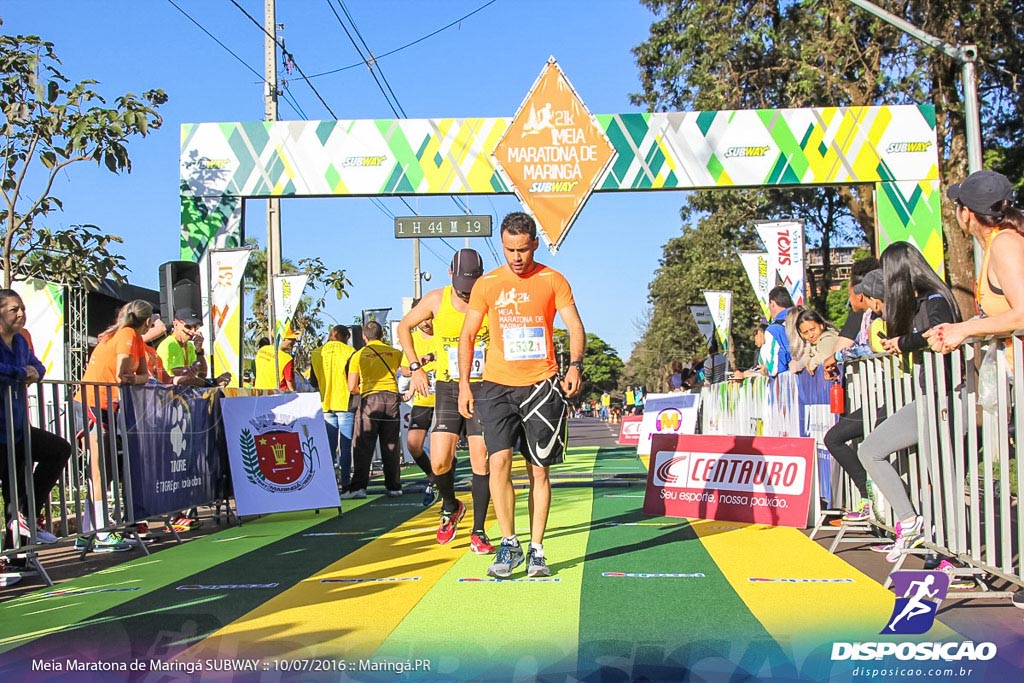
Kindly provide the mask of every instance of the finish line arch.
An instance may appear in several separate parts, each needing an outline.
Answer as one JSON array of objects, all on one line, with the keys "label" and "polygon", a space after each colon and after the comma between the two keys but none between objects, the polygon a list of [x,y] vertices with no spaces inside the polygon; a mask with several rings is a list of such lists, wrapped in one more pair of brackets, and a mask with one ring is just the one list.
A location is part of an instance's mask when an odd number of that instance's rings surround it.
[{"label": "finish line arch", "polygon": [[[590,181],[594,192],[692,190],[875,184],[877,249],[902,240],[913,242],[937,270],[942,271],[943,254],[934,106],[920,105],[590,115],[576,98],[587,122],[610,147],[608,156]],[[545,75],[544,70],[518,113],[510,117],[199,123],[181,125],[181,259],[199,261],[208,250],[240,247],[245,198],[293,197],[515,194],[537,221],[552,251],[557,250],[589,194],[589,186],[560,226],[545,224],[527,186],[503,167],[498,148],[511,129],[524,137],[540,128],[529,100]],[[214,334],[213,362],[216,371],[228,370],[240,378],[241,315],[217,316],[224,327]],[[573,89],[553,62],[549,62],[569,90]],[[566,138],[551,134],[553,150]]]}]

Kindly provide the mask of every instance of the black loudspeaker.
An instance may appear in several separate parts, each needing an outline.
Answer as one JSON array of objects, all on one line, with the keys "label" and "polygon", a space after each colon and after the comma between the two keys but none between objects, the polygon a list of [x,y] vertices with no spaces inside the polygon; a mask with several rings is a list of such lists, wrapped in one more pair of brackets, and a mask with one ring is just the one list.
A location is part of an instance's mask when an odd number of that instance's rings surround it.
[{"label": "black loudspeaker", "polygon": [[199,317],[205,317],[202,310],[199,263],[180,261],[173,261],[162,264],[159,269],[160,275],[160,309],[161,317],[170,330],[176,310],[190,307]]},{"label": "black loudspeaker", "polygon": [[365,345],[362,334],[362,325],[350,325],[351,334],[350,345],[357,350],[361,348]]}]

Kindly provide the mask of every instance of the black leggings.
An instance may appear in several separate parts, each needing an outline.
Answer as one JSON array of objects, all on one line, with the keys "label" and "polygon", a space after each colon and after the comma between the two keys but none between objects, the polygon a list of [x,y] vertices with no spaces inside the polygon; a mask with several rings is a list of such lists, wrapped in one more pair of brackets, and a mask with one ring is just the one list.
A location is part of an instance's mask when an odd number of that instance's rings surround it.
[{"label": "black leggings", "polygon": [[[863,409],[859,409],[849,414],[841,415],[838,421],[825,435],[823,441],[834,459],[849,475],[863,498],[868,498],[867,484],[868,474],[859,458],[856,449],[848,443],[864,436]],[[880,408],[876,415],[876,426],[884,417],[884,409]]]}]

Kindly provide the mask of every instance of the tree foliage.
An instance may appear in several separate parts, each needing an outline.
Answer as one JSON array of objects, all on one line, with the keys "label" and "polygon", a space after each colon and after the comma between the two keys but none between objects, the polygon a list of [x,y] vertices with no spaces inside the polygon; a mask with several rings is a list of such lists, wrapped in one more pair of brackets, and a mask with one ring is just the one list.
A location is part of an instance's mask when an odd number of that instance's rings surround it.
[{"label": "tree foliage", "polygon": [[[586,332],[586,341],[583,361],[584,367],[582,389],[574,401],[598,399],[604,391],[613,391],[618,385],[623,369],[623,363],[615,349],[595,334]],[[569,360],[569,341],[567,331],[556,327],[554,331],[554,341],[560,369],[564,370]]]},{"label": "tree foliage", "polygon": [[[640,0],[655,14],[648,39],[634,48],[642,89],[631,100],[653,111],[678,111],[929,103],[935,106],[941,177],[945,185],[961,180],[967,173],[964,107],[960,85],[960,64],[845,0],[805,0],[789,3],[736,0]],[[693,193],[682,209],[683,223],[698,222],[664,247],[663,264],[650,287],[651,317],[626,369],[625,381],[655,386],[669,360],[693,351],[697,332],[684,305],[701,287],[750,292],[745,280],[725,284],[723,271],[731,268],[702,262],[714,254],[743,247],[742,239],[715,245],[714,239],[733,240],[724,221],[794,218],[804,219],[810,246],[822,246],[827,259],[828,247],[863,239],[874,249],[875,202],[871,186],[842,187],[753,192],[758,215],[739,215],[727,192]],[[1024,101],[1018,83],[1024,73],[1024,56],[1019,48],[1024,32],[1020,0],[998,0],[982,5],[961,0],[938,3],[927,0],[880,0],[875,3],[931,34],[953,45],[977,44],[986,166],[1005,172],[1018,186],[1024,173],[1024,147],[1020,146]],[[945,232],[949,271],[963,304],[968,301],[973,283],[972,244],[956,229]],[[831,282],[813,282],[811,305],[824,312],[829,308]],[[744,337],[744,304],[734,304],[734,337]],[[943,201],[943,224],[956,226],[950,203]],[[702,256],[690,257],[680,251],[693,248]]]},{"label": "tree foliage", "polygon": [[95,283],[109,276],[123,281],[124,259],[108,251],[111,245],[122,241],[92,225],[76,225],[68,229],[53,229],[46,225],[48,215],[63,208],[60,199],[51,193],[55,180],[75,164],[92,161],[114,173],[132,171],[127,145],[131,138],[146,135],[163,123],[156,109],[168,99],[162,90],[149,90],[140,97],[130,93],[117,97],[112,108],[94,88],[97,82],[89,79],[74,84],[61,72],[53,44],[34,36],[0,36],[0,150],[4,156],[0,184],[3,200],[0,212],[4,240],[0,249],[5,287],[15,279],[38,277],[55,281]]}]

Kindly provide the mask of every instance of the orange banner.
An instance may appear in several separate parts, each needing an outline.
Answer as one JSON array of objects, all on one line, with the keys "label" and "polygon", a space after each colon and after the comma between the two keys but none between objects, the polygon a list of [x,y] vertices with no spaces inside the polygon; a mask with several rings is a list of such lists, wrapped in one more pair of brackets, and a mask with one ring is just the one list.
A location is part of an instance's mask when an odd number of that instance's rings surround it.
[{"label": "orange banner", "polygon": [[556,252],[576,217],[615,154],[614,148],[553,59],[545,66],[495,150],[494,159],[509,180],[522,204],[535,219],[552,253]]}]

